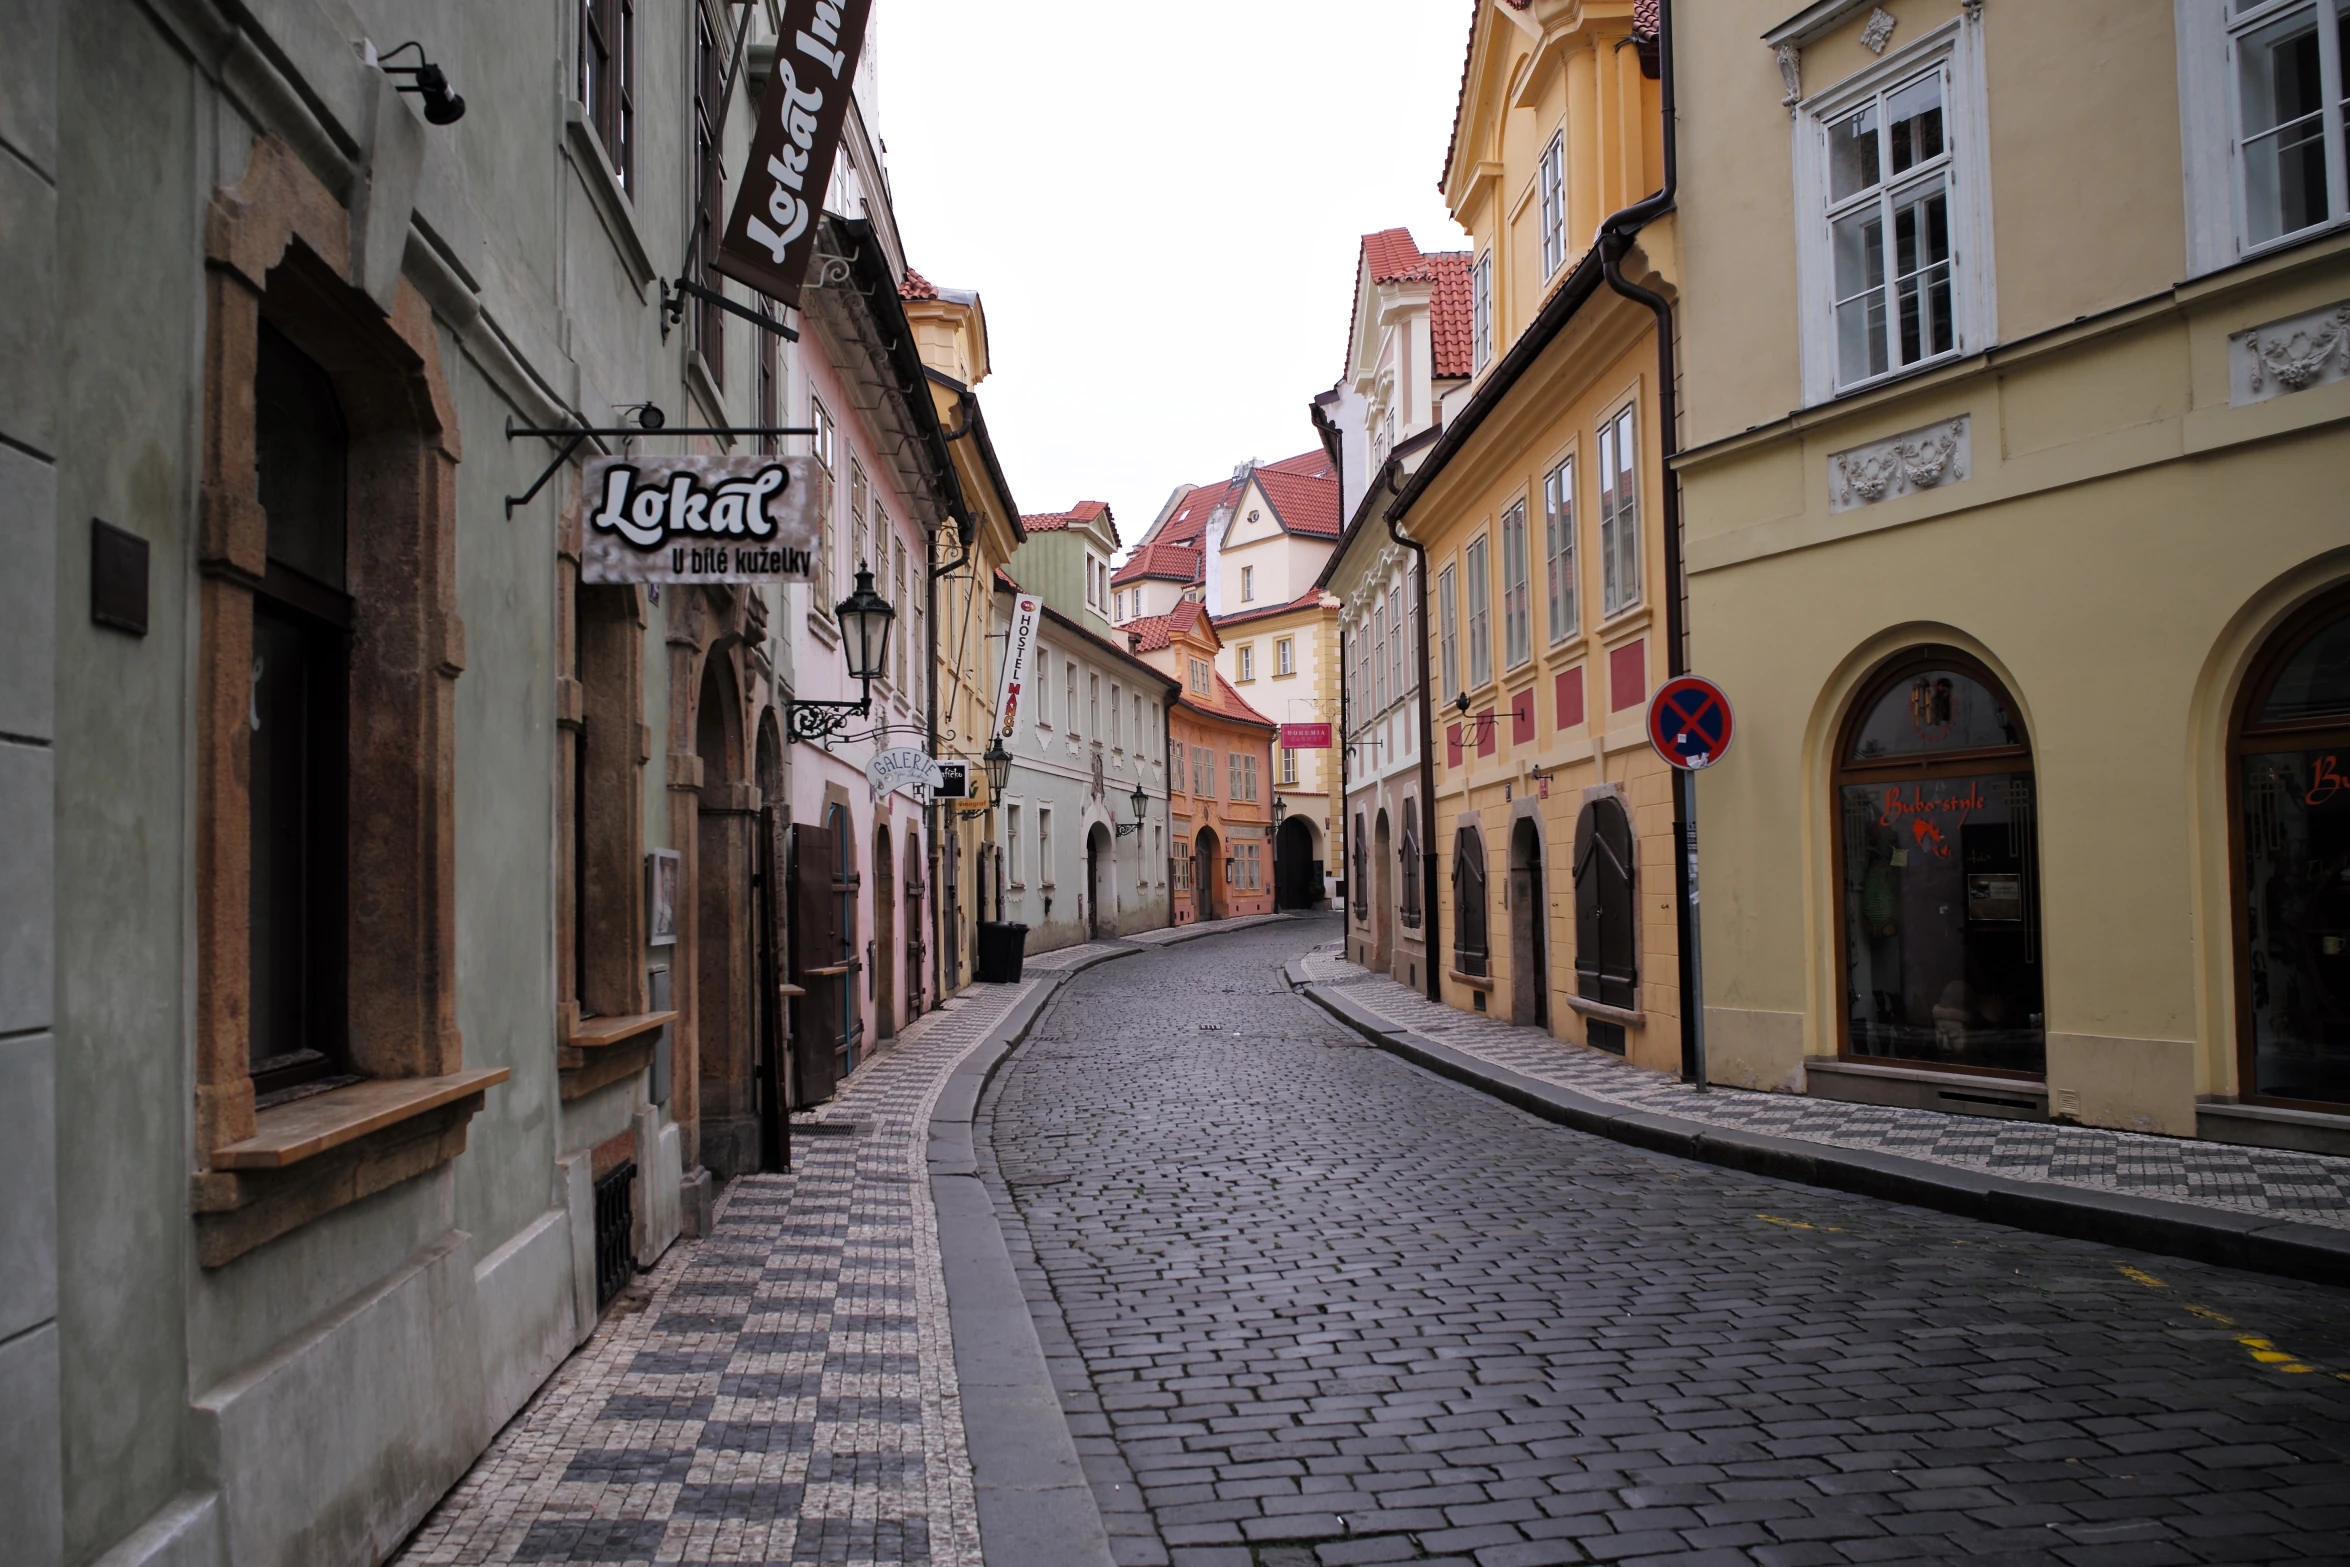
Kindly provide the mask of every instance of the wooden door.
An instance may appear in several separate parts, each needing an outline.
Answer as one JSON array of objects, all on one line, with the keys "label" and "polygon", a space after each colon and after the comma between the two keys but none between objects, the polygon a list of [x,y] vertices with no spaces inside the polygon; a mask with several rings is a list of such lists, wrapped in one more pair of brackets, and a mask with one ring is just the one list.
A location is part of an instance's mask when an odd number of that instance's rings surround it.
[{"label": "wooden door", "polygon": [[791,828],[789,951],[791,981],[804,992],[794,1000],[791,1034],[792,1108],[808,1108],[832,1098],[838,1083],[836,1044],[844,1026],[840,1006],[845,995],[846,955],[833,884],[837,847],[831,830],[802,824]]}]

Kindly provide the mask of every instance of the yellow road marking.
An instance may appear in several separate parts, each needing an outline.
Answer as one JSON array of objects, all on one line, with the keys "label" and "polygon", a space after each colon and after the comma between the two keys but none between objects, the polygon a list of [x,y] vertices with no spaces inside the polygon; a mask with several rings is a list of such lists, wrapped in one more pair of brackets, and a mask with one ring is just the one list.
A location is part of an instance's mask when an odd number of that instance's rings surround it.
[{"label": "yellow road marking", "polygon": [[1824,1230],[1831,1233],[1845,1233],[1841,1226],[1816,1226],[1810,1223],[1785,1218],[1767,1214],[1758,1213],[1754,1217],[1763,1222],[1792,1229],[1809,1230]]},{"label": "yellow road marking", "polygon": [[[2235,1341],[2247,1350],[2256,1362],[2289,1374],[2306,1374],[2316,1372],[2319,1368],[2303,1362],[2291,1353],[2280,1350],[2267,1338],[2240,1334]],[[2170,1286],[2150,1273],[2128,1265],[2116,1264],[2121,1275],[2147,1288],[2168,1291]],[[2238,1326],[2232,1318],[2202,1305],[2189,1302],[2183,1305],[2191,1315],[2231,1328]],[[2331,1373],[2341,1380],[2350,1381],[2350,1373]]]}]

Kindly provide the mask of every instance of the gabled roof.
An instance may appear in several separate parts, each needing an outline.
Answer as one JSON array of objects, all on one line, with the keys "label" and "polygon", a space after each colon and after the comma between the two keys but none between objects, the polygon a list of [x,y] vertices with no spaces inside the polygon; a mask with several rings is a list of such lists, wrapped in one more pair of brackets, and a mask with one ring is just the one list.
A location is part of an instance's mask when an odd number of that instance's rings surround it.
[{"label": "gabled roof", "polygon": [[938,288],[909,266],[899,287],[900,298],[904,300],[937,300],[940,296]]},{"label": "gabled roof", "polygon": [[1183,685],[1177,704],[1215,717],[1278,730],[1278,724],[1253,708],[1219,672],[1214,678],[1214,692],[1206,698]]},{"label": "gabled roof", "polygon": [[1113,514],[1107,503],[1089,500],[1080,502],[1065,512],[1023,515],[1022,521],[1027,533],[1062,531],[1071,526],[1081,526],[1100,521],[1107,527],[1114,548],[1120,541]]},{"label": "gabled roof", "polygon": [[1439,380],[1473,374],[1470,277],[1471,253],[1463,251],[1421,252],[1407,229],[1393,228],[1362,236],[1355,309],[1349,323],[1360,322],[1362,305],[1361,292],[1364,272],[1373,284],[1420,282],[1430,285],[1430,329],[1433,352],[1432,374]]},{"label": "gabled roof", "polygon": [[1214,623],[1198,600],[1185,599],[1166,615],[1145,617],[1127,622],[1119,628],[1136,652],[1160,651],[1172,646],[1177,638],[1203,629],[1211,642],[1221,647],[1221,639],[1216,633]]},{"label": "gabled roof", "polygon": [[1155,544],[1180,544],[1198,548],[1209,518],[1218,506],[1238,499],[1242,481],[1237,476],[1192,487],[1139,541],[1138,549]]},{"label": "gabled roof", "polygon": [[1248,610],[1243,612],[1213,617],[1214,623],[1220,631],[1226,628],[1249,624],[1271,617],[1289,614],[1303,608],[1315,607],[1324,594],[1318,585],[1286,603]]},{"label": "gabled roof", "polygon": [[1187,545],[1154,543],[1138,546],[1112,576],[1113,587],[1141,580],[1164,580],[1187,584],[1201,580],[1203,555],[1197,548]]},{"label": "gabled roof", "polygon": [[1309,451],[1281,461],[1257,466],[1253,475],[1285,532],[1312,538],[1335,539],[1341,530],[1339,479],[1326,451],[1318,446]]}]

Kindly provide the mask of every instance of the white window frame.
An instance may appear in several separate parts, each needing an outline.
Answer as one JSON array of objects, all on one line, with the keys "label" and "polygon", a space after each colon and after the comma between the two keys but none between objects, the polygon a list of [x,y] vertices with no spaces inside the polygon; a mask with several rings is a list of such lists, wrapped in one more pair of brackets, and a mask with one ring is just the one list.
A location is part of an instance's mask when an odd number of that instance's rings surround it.
[{"label": "white window frame", "polygon": [[1278,638],[1275,644],[1276,658],[1276,674],[1281,675],[1291,675],[1295,673],[1294,638]]},{"label": "white window frame", "polygon": [[1464,689],[1459,682],[1458,615],[1455,569],[1449,562],[1439,573],[1438,611],[1440,624],[1440,660],[1446,700]]},{"label": "white window frame", "polygon": [[[1600,424],[1598,443],[1599,534],[1603,622],[1639,606],[1643,599],[1643,546],[1640,510],[1646,480],[1640,465],[1640,418],[1635,399],[1610,411]],[[1629,496],[1611,482],[1615,473],[1629,472],[1632,482]],[[1619,460],[1627,430],[1632,451],[1628,468]]]},{"label": "white window frame", "polygon": [[1388,648],[1389,667],[1388,678],[1393,700],[1399,702],[1405,698],[1408,689],[1405,677],[1407,662],[1404,656],[1407,639],[1401,589],[1391,585],[1387,596]]},{"label": "white window frame", "polygon": [[1494,679],[1491,613],[1492,574],[1489,535],[1480,533],[1464,549],[1463,563],[1467,600],[1467,633],[1470,640],[1468,677],[1470,690],[1482,689]]},{"label": "white window frame", "polygon": [[1253,644],[1239,644],[1235,651],[1238,682],[1249,682],[1254,680],[1254,651]]},{"label": "white window frame", "polygon": [[1255,595],[1255,567],[1251,565],[1243,565],[1240,569],[1240,597],[1243,602],[1253,602]]},{"label": "white window frame", "polygon": [[1575,454],[1569,453],[1544,475],[1544,510],[1548,641],[1554,648],[1579,630],[1576,566]]},{"label": "white window frame", "polygon": [[1541,238],[1541,261],[1545,281],[1555,275],[1564,262],[1566,254],[1562,131],[1554,135],[1541,156],[1538,167],[1539,215]]},{"label": "white window frame", "polygon": [[1501,522],[1501,557],[1504,670],[1516,670],[1532,658],[1531,611],[1531,558],[1526,500],[1520,499],[1504,512]]},{"label": "white window frame", "polygon": [[1490,248],[1478,254],[1471,266],[1472,304],[1473,369],[1480,371],[1491,361],[1494,344],[1492,284],[1492,252]]},{"label": "white window frame", "polygon": [[[2350,60],[2339,59],[2338,18],[2350,14],[2350,0],[2278,0],[2241,16],[2230,15],[2229,0],[2175,0],[2187,244],[2186,276],[2195,277],[2350,226],[2350,128],[2344,124],[2343,97],[2350,92]],[[2330,217],[2324,221],[2262,242],[2248,241],[2249,207],[2241,156],[2242,104],[2236,40],[2306,8],[2318,16]],[[2334,53],[2332,88],[2325,87],[2322,74],[2328,52]]]},{"label": "white window frame", "polygon": [[[1808,407],[1985,351],[1997,341],[1996,288],[1980,15],[1964,11],[1897,52],[1805,99],[1797,107],[1791,135],[1796,198],[1799,308],[1803,347],[1803,397]],[[1944,109],[1950,208],[1953,346],[1948,352],[1846,383],[1839,383],[1827,173],[1829,125],[1868,100],[1936,67],[1946,70]],[[1897,180],[1889,174],[1877,188],[1883,190],[1909,179],[1907,171]]]},{"label": "white window frame", "polygon": [[1280,750],[1281,784],[1294,787],[1299,781],[1296,749],[1284,746]]}]

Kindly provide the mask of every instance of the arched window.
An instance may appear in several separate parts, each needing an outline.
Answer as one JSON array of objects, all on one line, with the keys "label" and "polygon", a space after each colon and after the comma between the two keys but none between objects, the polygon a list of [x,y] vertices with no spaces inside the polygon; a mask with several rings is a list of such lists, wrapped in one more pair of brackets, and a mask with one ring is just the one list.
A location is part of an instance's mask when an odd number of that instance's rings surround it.
[{"label": "arched window", "polygon": [[1955,649],[1927,647],[1905,654],[1879,672],[1846,722],[1837,775],[1839,909],[1845,970],[1844,1054],[2017,1075],[2044,1072],[2045,1042],[2032,758],[2015,705],[1986,668]]},{"label": "arched window", "polygon": [[[1631,821],[1620,799],[1610,794],[1587,802],[1578,815],[1573,866],[1576,919],[1576,993],[1583,999],[1628,1010],[1638,1009],[1638,937],[1635,895],[1636,846]],[[1612,1042],[1617,1036],[1600,1031],[1601,1042]]]},{"label": "arched window", "polygon": [[1356,923],[1366,923],[1369,913],[1369,893],[1367,869],[1367,846],[1368,840],[1363,813],[1357,812],[1353,821],[1353,837],[1349,900]]},{"label": "arched window", "polygon": [[1455,935],[1455,967],[1461,974],[1482,977],[1489,973],[1488,889],[1486,864],[1481,834],[1475,825],[1463,825],[1456,834],[1453,876],[1456,904]]},{"label": "arched window", "polygon": [[1417,929],[1421,926],[1423,905],[1421,852],[1417,830],[1416,800],[1406,799],[1402,806],[1402,834],[1399,852],[1399,918],[1406,928]]},{"label": "arched window", "polygon": [[2236,797],[2236,868],[2239,1094],[2242,1098],[2338,1108],[2350,1103],[2350,592],[2336,592],[2287,624],[2255,670],[2233,732],[2232,784]]}]

